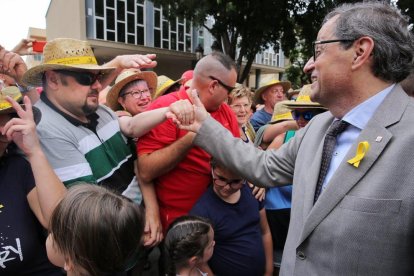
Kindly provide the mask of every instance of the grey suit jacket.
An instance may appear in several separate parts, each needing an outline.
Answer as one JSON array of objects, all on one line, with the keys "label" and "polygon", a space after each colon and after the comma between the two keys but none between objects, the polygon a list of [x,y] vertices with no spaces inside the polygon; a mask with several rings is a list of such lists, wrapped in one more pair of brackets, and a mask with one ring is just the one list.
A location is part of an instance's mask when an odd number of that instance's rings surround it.
[{"label": "grey suit jacket", "polygon": [[[291,220],[283,257],[281,271],[281,275],[414,275],[414,100],[406,95],[398,84],[382,103],[357,139],[329,182],[325,190],[314,206],[313,201],[320,167],[324,135],[334,118],[330,112],[326,112],[316,117],[292,139],[278,150],[262,151],[234,137],[211,117],[204,122],[195,140],[196,144],[200,146],[253,183],[270,183],[277,185],[293,184]],[[362,141],[368,141],[371,147],[357,169],[345,161],[355,156],[357,144]]]}]

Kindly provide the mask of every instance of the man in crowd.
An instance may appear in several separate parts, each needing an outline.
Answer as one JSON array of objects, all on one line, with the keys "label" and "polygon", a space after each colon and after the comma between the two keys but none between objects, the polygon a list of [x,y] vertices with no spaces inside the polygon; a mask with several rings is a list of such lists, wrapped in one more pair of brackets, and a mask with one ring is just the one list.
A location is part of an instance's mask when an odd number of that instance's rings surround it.
[{"label": "man in crowd", "polygon": [[291,83],[287,81],[282,82],[276,79],[272,79],[263,82],[260,88],[255,92],[254,99],[255,104],[262,104],[265,106],[261,109],[256,111],[253,115],[250,121],[253,126],[256,133],[260,127],[270,122],[271,120],[276,103],[280,102],[286,99],[285,93],[290,89]]},{"label": "man in crowd", "polygon": [[235,139],[215,121],[208,117],[195,93],[196,121],[186,128],[197,132],[194,142],[232,169],[253,183],[271,183],[275,185],[293,184],[291,221],[282,261],[281,275],[414,275],[414,200],[414,187],[411,182],[414,177],[414,156],[412,124],[414,120],[414,101],[403,90],[399,84],[413,69],[414,41],[406,20],[397,9],[381,2],[360,2],[340,6],[326,16],[315,43],[314,57],[309,60],[304,69],[313,79],[311,98],[328,108],[329,112],[318,115],[277,151],[261,151],[244,145],[242,141]]},{"label": "man in crowd", "polygon": [[[41,98],[35,105],[42,111],[43,117],[37,128],[41,142],[48,159],[59,177],[68,187],[81,181],[98,184],[112,189],[121,193],[134,181],[134,167],[132,154],[121,131],[133,137],[141,135],[138,130],[145,120],[139,120],[141,113],[120,125],[117,117],[114,112],[98,103],[98,92],[109,83],[122,69],[131,67],[140,68],[154,67],[157,63],[153,60],[156,55],[136,55],[118,56],[104,66],[98,66],[90,45],[85,41],[64,38],[52,40],[44,47],[44,63],[28,70],[22,78],[25,83],[36,86],[43,85],[43,92]],[[165,114],[152,121],[146,121],[154,124],[162,122],[165,118]]]},{"label": "man in crowd", "polygon": [[[138,158],[138,168],[143,199],[146,207],[146,231],[151,233],[152,238],[149,242],[156,244],[162,240],[162,230],[166,231],[167,227],[175,218],[188,213],[196,201],[206,190],[211,178],[210,155],[198,147],[194,147],[192,141],[195,133],[179,130],[175,124],[167,120],[139,139],[137,144]],[[194,71],[191,88],[187,90],[182,86],[178,92],[174,92],[157,98],[150,106],[149,110],[169,105],[180,99],[188,99],[190,91],[196,88],[200,95],[201,100],[211,114],[211,116],[226,128],[231,131],[232,135],[239,137],[239,131],[237,121],[234,114],[228,105],[224,103],[228,95],[233,89],[236,82],[237,75],[234,62],[227,56],[217,51],[199,60]]]}]

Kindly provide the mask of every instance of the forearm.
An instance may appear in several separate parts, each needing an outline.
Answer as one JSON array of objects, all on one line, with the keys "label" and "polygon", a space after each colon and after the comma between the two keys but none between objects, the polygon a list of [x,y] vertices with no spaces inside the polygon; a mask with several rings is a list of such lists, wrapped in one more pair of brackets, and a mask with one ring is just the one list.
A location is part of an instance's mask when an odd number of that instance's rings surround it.
[{"label": "forearm", "polygon": [[157,125],[163,122],[166,118],[166,114],[170,108],[166,107],[165,108],[161,108],[143,112],[132,117],[124,116],[119,118],[121,129],[124,135],[131,137],[141,137]]},{"label": "forearm", "polygon": [[54,209],[59,201],[62,199],[66,192],[66,188],[57,176],[44,155],[43,151],[39,150],[31,155],[29,159],[35,180],[38,200],[43,219],[46,226],[48,225],[49,221]]},{"label": "forearm", "polygon": [[297,129],[297,126],[296,121],[284,121],[284,122],[273,124],[275,125],[269,125],[265,130],[263,136],[263,142],[268,143],[272,142],[274,138],[282,133],[284,133],[289,130],[296,129]]},{"label": "forearm", "polygon": [[274,266],[273,263],[273,245],[272,238],[265,211],[263,208],[260,212],[260,221],[262,233],[262,239],[265,253],[266,263],[265,271],[265,275],[272,275]]},{"label": "forearm", "polygon": [[152,182],[146,182],[141,179],[141,177],[139,177],[139,181],[138,181],[145,207],[146,212],[157,214],[159,213],[159,208],[155,190],[154,185]]},{"label": "forearm", "polygon": [[166,147],[153,152],[149,154],[140,155],[138,159],[138,166],[141,179],[146,182],[150,182],[157,177],[166,173],[173,169],[176,165],[184,159],[187,153],[193,146],[193,140],[196,134],[189,132],[184,136],[179,139],[170,145]]}]

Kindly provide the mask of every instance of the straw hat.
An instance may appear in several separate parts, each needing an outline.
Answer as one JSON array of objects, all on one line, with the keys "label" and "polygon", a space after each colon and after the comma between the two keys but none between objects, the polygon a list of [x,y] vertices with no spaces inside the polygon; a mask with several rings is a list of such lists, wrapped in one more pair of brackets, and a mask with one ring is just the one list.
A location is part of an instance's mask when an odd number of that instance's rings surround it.
[{"label": "straw hat", "polygon": [[[23,97],[19,89],[15,86],[4,87],[0,92],[0,114],[11,114],[16,113],[15,109],[12,106],[6,99],[6,96],[8,96],[15,100],[15,101],[20,102],[22,101]],[[35,123],[38,124],[38,123],[41,119],[41,114],[40,110],[36,107],[32,105],[33,114]],[[25,108],[25,104],[21,104],[22,107]]]},{"label": "straw hat", "polygon": [[264,91],[266,91],[266,89],[274,85],[278,84],[282,85],[283,88],[285,93],[291,88],[291,83],[288,81],[281,81],[274,79],[269,80],[261,82],[260,86],[256,91],[254,97],[254,102],[257,104],[262,104],[264,103],[262,98],[261,96]]},{"label": "straw hat", "polygon": [[123,71],[116,79],[114,84],[108,93],[106,99],[106,105],[115,111],[123,109],[122,108],[118,101],[119,94],[123,87],[129,83],[135,80],[142,80],[146,81],[150,91],[154,91],[157,86],[157,73],[150,71],[141,71],[137,69],[129,69]]},{"label": "straw hat", "polygon": [[157,79],[158,80],[157,85],[156,91],[153,98],[154,99],[158,98],[160,96],[164,95],[164,94],[169,88],[175,84],[180,82],[183,79],[179,79],[175,81],[164,75],[160,75]]},{"label": "straw hat", "polygon": [[311,88],[311,84],[309,84],[303,86],[296,100],[297,101],[287,101],[285,105],[292,109],[303,108],[312,108],[327,109],[324,107],[320,104],[316,102],[312,102],[310,98],[311,92],[312,92]]},{"label": "straw hat", "polygon": [[43,73],[46,71],[63,69],[75,71],[88,70],[98,70],[105,74],[109,73],[115,69],[98,65],[91,47],[87,41],[65,38],[58,38],[48,42],[45,46],[43,51],[44,59],[43,63],[28,70],[23,77],[23,82],[29,85],[37,86],[41,86]]},{"label": "straw hat", "polygon": [[291,112],[293,111],[291,109],[287,107],[286,103],[290,101],[281,101],[283,102],[279,102],[275,105],[273,114],[270,122],[268,123],[273,124],[280,122],[290,120],[294,120],[294,119]]},{"label": "straw hat", "polygon": [[287,92],[287,95],[289,99],[293,96],[293,95],[298,94],[300,93],[300,89],[294,89],[290,88]]}]

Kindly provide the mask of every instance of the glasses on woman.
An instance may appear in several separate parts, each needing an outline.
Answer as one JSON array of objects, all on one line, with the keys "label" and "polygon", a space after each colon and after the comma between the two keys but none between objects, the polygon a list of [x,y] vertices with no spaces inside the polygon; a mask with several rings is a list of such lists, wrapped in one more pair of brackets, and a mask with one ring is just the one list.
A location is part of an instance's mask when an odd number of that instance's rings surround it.
[{"label": "glasses on woman", "polygon": [[251,106],[251,104],[234,104],[230,105],[232,109],[234,109],[236,111],[241,111],[239,110],[243,109],[247,111],[250,110]]},{"label": "glasses on woman", "polygon": [[145,96],[149,96],[151,95],[151,91],[148,89],[145,89],[141,90],[135,90],[123,93],[120,97],[127,96],[127,95],[131,95],[132,97],[136,99],[141,99],[145,94]]},{"label": "glasses on woman", "polygon": [[219,176],[217,176],[214,172],[214,168],[212,171],[213,180],[214,184],[215,184],[221,187],[225,187],[226,185],[230,185],[231,188],[236,189],[240,189],[245,183],[246,182],[245,179],[239,179],[229,180],[223,177]]},{"label": "glasses on woman", "polygon": [[301,112],[294,110],[292,113],[294,120],[300,120],[298,119],[302,116],[304,120],[309,121],[315,116],[318,114],[319,114],[319,112],[313,111],[305,111]]},{"label": "glasses on woman", "polygon": [[88,72],[84,72],[65,70],[54,70],[57,72],[63,75],[73,77],[76,81],[78,83],[81,85],[87,86],[91,86],[93,84],[97,81],[102,82],[104,74],[101,72],[96,73]]}]

